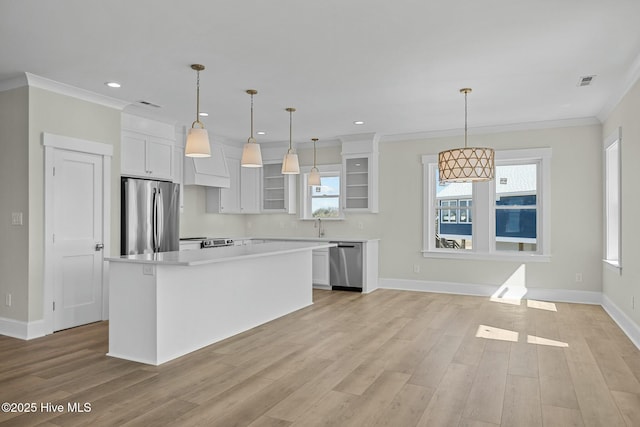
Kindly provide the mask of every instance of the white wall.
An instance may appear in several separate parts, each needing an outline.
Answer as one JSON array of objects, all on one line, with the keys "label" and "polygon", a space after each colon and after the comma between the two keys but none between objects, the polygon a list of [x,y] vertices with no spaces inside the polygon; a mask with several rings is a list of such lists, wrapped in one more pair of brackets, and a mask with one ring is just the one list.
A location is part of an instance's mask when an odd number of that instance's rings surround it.
[{"label": "white wall", "polygon": [[[551,263],[527,263],[524,267],[525,287],[536,288],[601,292],[602,267],[600,262],[602,245],[601,144],[601,126],[593,125],[488,134],[470,135],[471,145],[489,146],[499,150],[541,147],[552,147],[551,239],[552,253]],[[473,285],[500,286],[517,271],[522,272],[520,262],[425,259],[422,255],[422,155],[435,153],[462,144],[462,136],[398,142],[380,142],[380,213],[347,215],[345,221],[325,222],[326,238],[349,236],[380,238],[380,277],[427,282],[445,282]],[[253,236],[314,236],[317,231],[309,221],[298,221],[298,215],[254,215],[247,218],[247,233]],[[333,150],[331,156],[323,156],[323,163],[340,163],[339,151]],[[300,151],[301,164],[310,164],[308,156]],[[576,273],[582,273],[583,282],[576,282]],[[414,273],[414,265],[420,266],[420,273]]]},{"label": "white wall", "polygon": [[621,210],[622,214],[622,268],[621,272],[605,267],[603,273],[603,294],[635,324],[635,328],[640,340],[640,262],[640,247],[638,243],[640,239],[640,200],[638,171],[636,163],[640,157],[640,80],[631,89],[605,121],[602,134],[601,140],[605,139],[620,127],[622,128],[622,168],[622,178],[621,182],[622,190]]}]

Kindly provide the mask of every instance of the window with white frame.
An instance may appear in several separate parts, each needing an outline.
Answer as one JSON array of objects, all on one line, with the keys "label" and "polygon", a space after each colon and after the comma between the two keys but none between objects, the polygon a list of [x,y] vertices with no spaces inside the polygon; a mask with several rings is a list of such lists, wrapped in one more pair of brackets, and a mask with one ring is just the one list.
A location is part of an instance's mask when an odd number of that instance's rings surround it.
[{"label": "window with white frame", "polygon": [[604,145],[604,170],[605,208],[605,225],[604,229],[605,235],[604,260],[608,263],[617,267],[621,267],[621,211],[620,207],[621,193],[621,132],[619,128],[614,134],[605,140]]},{"label": "window with white frame", "polygon": [[437,155],[423,155],[424,181],[424,235],[423,252],[426,257],[482,257],[509,258],[520,257],[546,259],[550,253],[549,228],[550,170],[551,148],[495,151],[495,180],[486,182],[466,183],[440,183],[438,176]]},{"label": "window with white frame", "polygon": [[320,180],[321,184],[318,186],[309,186],[307,183],[309,174],[305,173],[301,175],[301,191],[302,195],[301,199],[303,204],[301,211],[302,219],[340,219],[343,217],[342,212],[340,189],[341,187],[340,182],[341,178],[340,165],[328,166],[318,166],[320,174]]}]

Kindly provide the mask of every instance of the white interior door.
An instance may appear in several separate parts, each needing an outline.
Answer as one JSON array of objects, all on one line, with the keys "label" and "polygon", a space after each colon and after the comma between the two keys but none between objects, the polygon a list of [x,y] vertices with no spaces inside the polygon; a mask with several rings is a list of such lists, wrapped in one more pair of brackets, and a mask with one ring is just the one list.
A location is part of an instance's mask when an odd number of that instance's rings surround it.
[{"label": "white interior door", "polygon": [[103,230],[103,167],[102,156],[74,151],[55,150],[54,159],[54,174],[52,182],[53,216],[53,242],[52,246],[53,264],[53,308],[54,331],[102,320],[103,258],[102,242]]}]

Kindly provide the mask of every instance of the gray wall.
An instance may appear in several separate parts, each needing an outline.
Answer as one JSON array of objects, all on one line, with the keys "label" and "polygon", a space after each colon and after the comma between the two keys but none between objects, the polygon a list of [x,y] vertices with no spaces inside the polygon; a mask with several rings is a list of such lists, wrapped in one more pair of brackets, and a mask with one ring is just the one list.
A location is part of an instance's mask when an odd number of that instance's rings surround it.
[{"label": "gray wall", "polygon": [[[640,329],[640,256],[640,248],[638,244],[640,235],[640,195],[638,191],[639,182],[637,161],[640,157],[640,82],[639,80],[625,96],[605,122],[603,128],[602,141],[622,126],[622,168],[622,178],[621,182],[622,190],[621,210],[622,214],[622,268],[621,273],[606,266],[603,273],[603,294],[608,298],[634,322],[638,329]],[[633,303],[635,299],[635,308]]]},{"label": "gray wall", "polygon": [[[29,225],[28,197],[29,176],[28,157],[29,150],[28,141],[28,87],[21,87],[16,89],[0,92],[0,257],[0,317],[24,321],[28,320],[28,277],[29,271],[28,256]],[[23,212],[23,226],[11,225],[11,212]],[[5,306],[6,293],[12,294],[12,307]]]}]

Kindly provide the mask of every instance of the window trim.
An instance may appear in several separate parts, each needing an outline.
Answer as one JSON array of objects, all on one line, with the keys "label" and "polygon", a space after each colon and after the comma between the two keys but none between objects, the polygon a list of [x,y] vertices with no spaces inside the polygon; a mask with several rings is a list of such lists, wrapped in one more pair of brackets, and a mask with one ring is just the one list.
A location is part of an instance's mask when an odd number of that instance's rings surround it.
[{"label": "window trim", "polygon": [[[622,269],[622,167],[622,128],[618,127],[615,131],[610,134],[603,142],[603,202],[603,261],[607,267],[614,269],[620,273]],[[617,187],[615,191],[617,198],[618,205],[617,220],[618,225],[617,232],[617,259],[612,259],[608,258],[609,235],[608,219],[609,215],[608,208],[609,195],[608,188],[608,150],[615,144],[617,144]]]},{"label": "window trim", "polygon": [[[551,258],[551,246],[550,242],[551,228],[550,202],[551,198],[551,148],[533,148],[529,149],[505,150],[495,151],[495,161],[497,166],[501,163],[510,164],[539,162],[537,181],[539,195],[537,202],[539,213],[539,218],[537,222],[538,250],[534,253],[513,253],[509,251],[496,250],[495,239],[495,211],[493,206],[495,197],[495,181],[473,183],[473,201],[471,209],[474,226],[472,230],[473,248],[469,250],[455,251],[435,247],[435,220],[434,216],[436,199],[436,186],[437,154],[427,155],[422,155],[423,171],[423,242],[422,253],[424,257],[450,259],[503,260],[538,262],[549,262]],[[489,224],[485,228],[481,224]]]},{"label": "window trim", "polygon": [[[308,181],[308,177],[312,167],[307,167],[305,168],[301,168],[300,181],[300,220],[311,221],[315,221],[319,219],[311,216],[310,207],[311,198],[310,195]],[[343,178],[342,173],[342,164],[333,164],[329,165],[316,165],[321,176],[339,176],[340,182],[340,192],[338,196],[339,212],[338,217],[328,218],[320,218],[324,221],[337,221],[344,220],[344,210],[342,194],[342,182]]]}]

